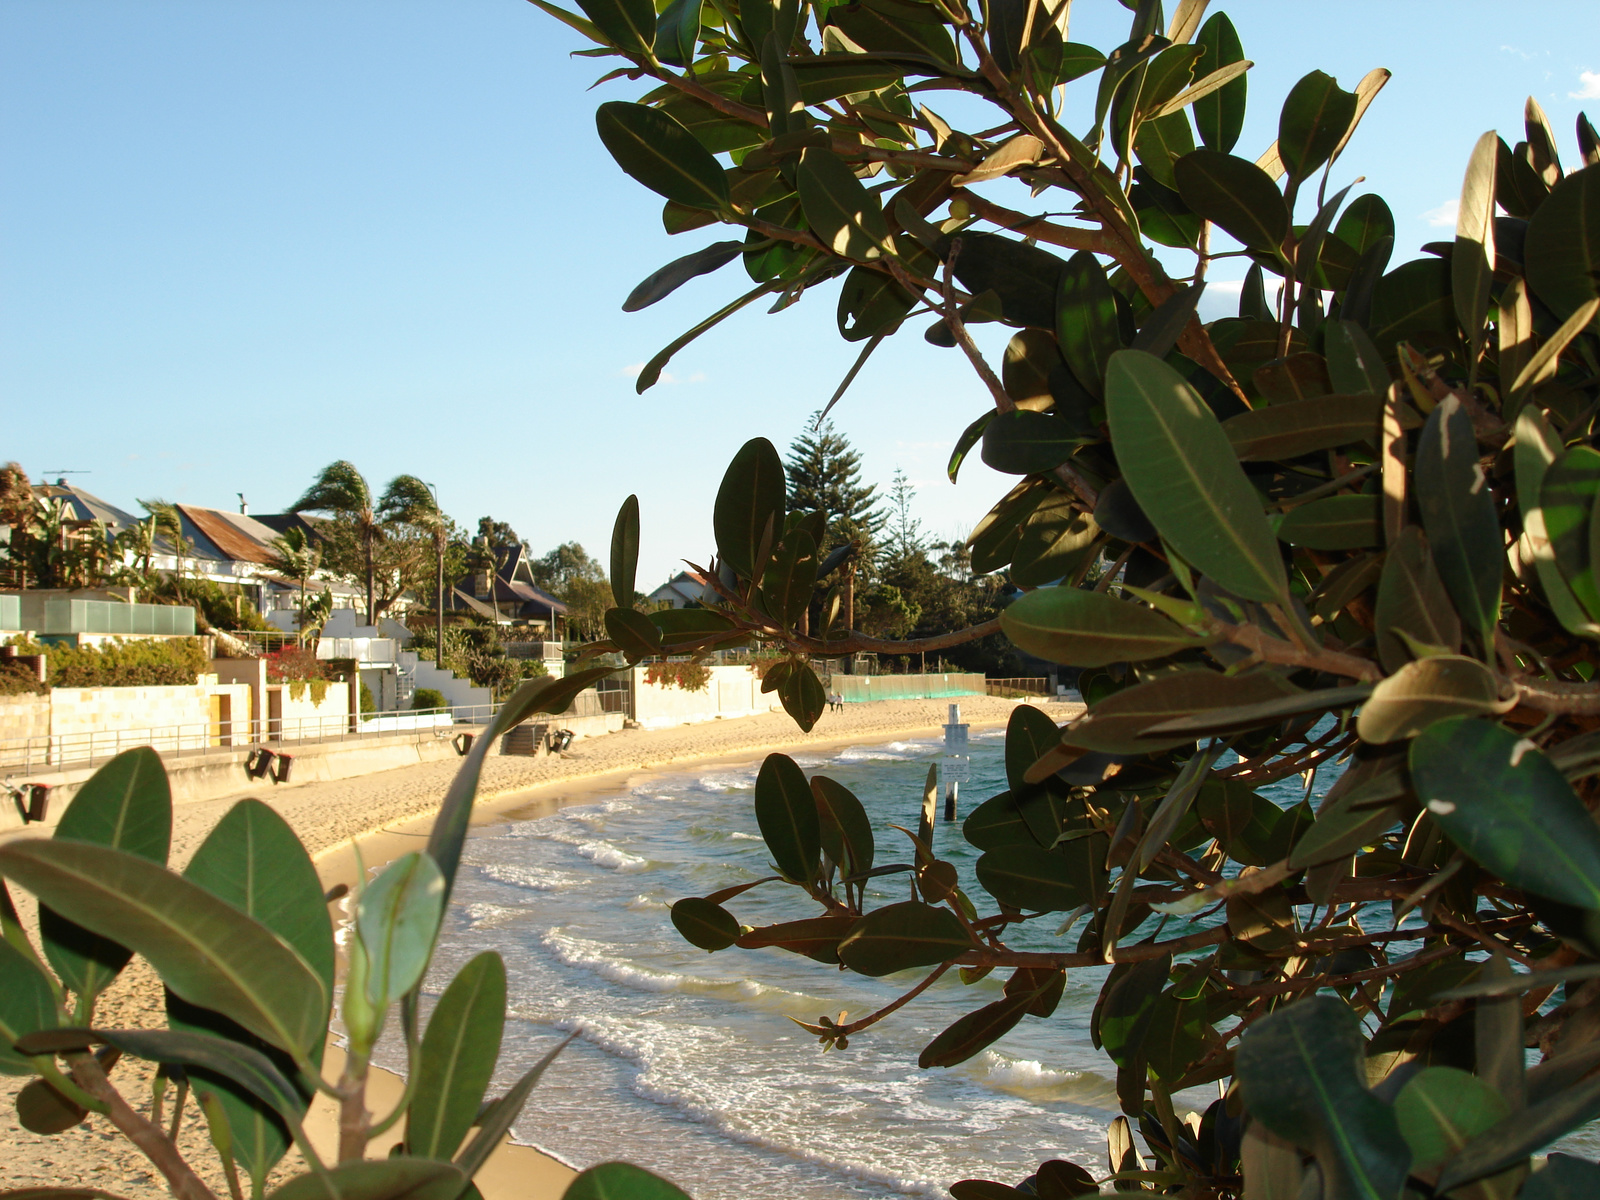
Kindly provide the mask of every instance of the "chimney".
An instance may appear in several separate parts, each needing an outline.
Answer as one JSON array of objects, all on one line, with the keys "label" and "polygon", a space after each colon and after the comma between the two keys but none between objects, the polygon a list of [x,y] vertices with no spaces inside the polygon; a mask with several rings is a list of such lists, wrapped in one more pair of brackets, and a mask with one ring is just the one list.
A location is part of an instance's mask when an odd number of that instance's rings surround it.
[{"label": "chimney", "polygon": [[248,515],[248,505],[244,495],[241,491],[240,493],[237,493],[239,500],[239,511],[241,515]]}]

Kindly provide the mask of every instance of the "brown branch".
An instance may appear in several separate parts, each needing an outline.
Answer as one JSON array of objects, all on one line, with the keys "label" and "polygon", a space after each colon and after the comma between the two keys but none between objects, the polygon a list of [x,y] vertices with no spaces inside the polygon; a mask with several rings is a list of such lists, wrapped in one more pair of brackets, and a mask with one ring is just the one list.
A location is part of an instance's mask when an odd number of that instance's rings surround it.
[{"label": "brown branch", "polygon": [[1519,703],[1541,712],[1574,715],[1589,715],[1600,714],[1600,687],[1592,683],[1577,683],[1528,678],[1512,680],[1518,692]]},{"label": "brown branch", "polygon": [[[1221,636],[1224,640],[1252,651],[1263,661],[1323,671],[1335,675],[1367,682],[1377,682],[1383,677],[1380,668],[1369,660],[1352,655],[1328,650],[1302,650],[1286,640],[1269,635],[1255,625],[1233,625],[1214,620],[1209,623],[1210,631]],[[1600,692],[1596,692],[1594,711],[1600,711]]]},{"label": "brown branch", "polygon": [[866,1017],[839,1028],[841,1036],[849,1036],[875,1023],[891,1014],[923,992],[946,973],[952,964],[948,961],[938,967],[918,985],[889,1004]]},{"label": "brown branch", "polygon": [[1015,403],[1005,391],[1000,379],[982,356],[961,318],[953,293],[953,275],[955,264],[962,248],[962,240],[958,237],[951,243],[941,282],[943,299],[942,311],[955,339],[990,392],[998,413],[1008,413],[1015,409]]},{"label": "brown branch", "polygon": [[956,188],[951,195],[961,198],[972,213],[981,219],[1006,229],[1040,241],[1075,250],[1088,250],[1100,253],[1111,253],[1103,230],[1066,227],[1054,224],[1039,216],[1033,216],[1003,207],[965,188]]},{"label": "brown branch", "polygon": [[180,1200],[217,1200],[216,1196],[199,1178],[185,1161],[176,1146],[159,1127],[136,1112],[111,1083],[101,1065],[93,1055],[86,1054],[71,1063],[71,1077],[80,1087],[107,1105],[108,1116],[113,1125],[149,1159],[163,1175],[173,1196]]},{"label": "brown branch", "polygon": [[1312,975],[1277,983],[1237,986],[1230,989],[1231,996],[1245,998],[1276,996],[1302,990],[1345,986],[1398,975],[1443,958],[1461,954],[1462,948],[1455,944],[1446,944],[1402,960],[1361,971],[1338,976]]}]

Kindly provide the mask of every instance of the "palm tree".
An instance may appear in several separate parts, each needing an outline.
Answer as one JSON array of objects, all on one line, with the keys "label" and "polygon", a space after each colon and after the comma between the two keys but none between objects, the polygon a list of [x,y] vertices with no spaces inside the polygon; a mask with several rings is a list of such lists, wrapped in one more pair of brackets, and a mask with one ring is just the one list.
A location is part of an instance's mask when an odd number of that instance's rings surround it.
[{"label": "palm tree", "polygon": [[340,460],[323,467],[310,487],[290,508],[294,512],[318,511],[345,515],[354,523],[361,543],[365,573],[366,623],[371,626],[376,622],[374,547],[383,535],[366,480],[351,462]]},{"label": "palm tree", "polygon": [[412,475],[403,474],[390,481],[377,507],[383,521],[406,524],[430,534],[436,557],[436,665],[442,670],[444,666],[444,558],[448,543],[449,521],[440,509],[429,485]]},{"label": "palm tree", "polygon": [[192,543],[183,535],[181,515],[176,505],[158,498],[148,500],[138,500],[139,504],[149,513],[154,533],[165,537],[173,547],[176,566],[174,581],[174,593],[182,600],[182,582],[185,560]]},{"label": "palm tree", "polygon": [[297,629],[297,641],[303,643],[307,627],[307,608],[306,585],[308,577],[317,570],[320,560],[320,552],[311,543],[304,529],[299,526],[292,526],[272,541],[273,556],[271,566],[294,579],[299,583],[299,599]]}]

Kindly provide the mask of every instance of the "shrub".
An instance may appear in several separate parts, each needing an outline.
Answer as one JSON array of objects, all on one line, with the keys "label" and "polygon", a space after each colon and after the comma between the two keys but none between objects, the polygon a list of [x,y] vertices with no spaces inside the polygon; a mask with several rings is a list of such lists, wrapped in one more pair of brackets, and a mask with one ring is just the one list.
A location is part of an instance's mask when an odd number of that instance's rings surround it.
[{"label": "shrub", "polygon": [[269,683],[289,683],[313,680],[325,680],[328,676],[324,662],[318,659],[312,649],[287,643],[277,651],[267,654],[264,659]]},{"label": "shrub", "polygon": [[360,685],[359,698],[360,712],[364,714],[376,712],[376,702],[368,685],[363,680]]},{"label": "shrub", "polygon": [[84,688],[135,686],[194,685],[200,675],[209,672],[209,662],[198,638],[116,640],[98,645],[74,646],[36,643],[24,637],[12,640],[20,653],[46,655],[47,684],[51,687],[73,687]]},{"label": "shrub", "polygon": [[35,695],[46,695],[49,691],[48,684],[40,682],[33,670],[19,663],[0,660],[0,696]]},{"label": "shrub", "polygon": [[672,661],[664,660],[650,663],[645,667],[645,684],[661,686],[675,686],[686,691],[693,692],[705,690],[713,676],[710,668],[703,664],[688,660]]},{"label": "shrub", "polygon": [[415,689],[412,699],[412,710],[417,711],[433,711],[448,708],[448,703],[444,695],[436,689],[424,687]]}]

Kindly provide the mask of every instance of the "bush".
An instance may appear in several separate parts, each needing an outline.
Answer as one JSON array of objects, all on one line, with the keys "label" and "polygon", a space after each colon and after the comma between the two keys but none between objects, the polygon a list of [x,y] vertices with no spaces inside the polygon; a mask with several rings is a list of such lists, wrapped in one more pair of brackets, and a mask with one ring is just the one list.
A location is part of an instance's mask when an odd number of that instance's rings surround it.
[{"label": "bush", "polygon": [[375,700],[369,686],[363,681],[360,685],[359,702],[361,714],[366,714],[376,712],[376,705]]},{"label": "bush", "polygon": [[19,663],[0,660],[0,696],[8,696],[48,694],[49,690],[48,684],[39,681],[33,670]]},{"label": "bush", "polygon": [[658,661],[646,665],[644,680],[646,684],[664,686],[672,685],[689,692],[706,690],[712,676],[710,668],[700,663],[686,661]]},{"label": "bush", "polygon": [[209,669],[209,662],[198,638],[117,640],[97,646],[44,645],[23,637],[12,641],[21,654],[46,654],[48,687],[100,687],[192,685]]},{"label": "bush", "polygon": [[318,659],[310,648],[287,644],[279,650],[265,656],[268,681],[274,683],[289,683],[328,679],[327,671],[323,661]]},{"label": "bush", "polygon": [[412,699],[412,711],[428,711],[441,710],[448,707],[448,703],[444,695],[436,689],[424,687],[415,689]]}]

